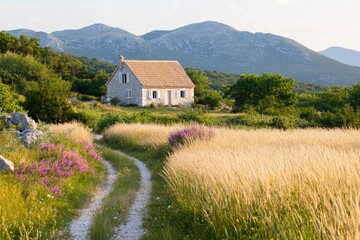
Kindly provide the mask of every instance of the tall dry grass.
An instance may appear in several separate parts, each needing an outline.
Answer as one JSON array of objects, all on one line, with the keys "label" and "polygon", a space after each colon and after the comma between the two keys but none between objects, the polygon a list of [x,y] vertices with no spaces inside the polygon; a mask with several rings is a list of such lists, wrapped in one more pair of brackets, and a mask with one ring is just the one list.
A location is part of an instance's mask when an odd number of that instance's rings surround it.
[{"label": "tall dry grass", "polygon": [[54,135],[57,136],[61,135],[69,139],[81,142],[93,142],[94,139],[94,135],[92,134],[91,129],[88,128],[77,122],[70,122],[72,123],[54,124],[50,125],[49,128],[49,132]]},{"label": "tall dry grass", "polygon": [[181,207],[204,217],[218,238],[263,239],[360,239],[360,130],[324,130],[320,129],[287,131],[273,130],[241,130],[217,129],[215,137],[207,141],[196,141],[176,151],[169,156],[164,173]]},{"label": "tall dry grass", "polygon": [[131,124],[119,123],[106,129],[103,134],[105,139],[109,139],[120,140],[123,142],[135,144],[135,145],[145,147],[158,147],[167,144],[168,138],[171,132],[181,128],[181,125],[167,126],[152,124]]}]

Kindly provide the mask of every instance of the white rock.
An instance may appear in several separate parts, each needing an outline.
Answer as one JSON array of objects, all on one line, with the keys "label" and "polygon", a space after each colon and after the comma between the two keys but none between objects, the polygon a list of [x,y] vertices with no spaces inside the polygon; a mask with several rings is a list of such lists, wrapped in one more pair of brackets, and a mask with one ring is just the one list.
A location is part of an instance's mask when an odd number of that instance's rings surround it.
[{"label": "white rock", "polygon": [[2,170],[6,170],[11,169],[9,170],[14,171],[14,166],[13,162],[7,159],[0,155],[0,171]]}]

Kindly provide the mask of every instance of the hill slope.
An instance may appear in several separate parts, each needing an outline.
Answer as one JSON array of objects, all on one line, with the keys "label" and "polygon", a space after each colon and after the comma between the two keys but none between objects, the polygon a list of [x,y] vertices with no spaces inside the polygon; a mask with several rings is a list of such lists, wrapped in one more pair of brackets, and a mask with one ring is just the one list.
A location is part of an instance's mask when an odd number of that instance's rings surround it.
[{"label": "hill slope", "polygon": [[[327,85],[351,85],[360,80],[360,68],[346,65],[328,58],[305,47],[293,40],[272,34],[246,32],[237,30],[224,24],[210,21],[188,25],[171,31],[164,31],[156,30],[141,36],[137,36],[119,28],[115,28],[100,24],[96,24],[77,30],[67,30],[55,32],[47,35],[37,35],[42,39],[56,39],[59,43],[59,49],[76,55],[105,60],[117,64],[119,55],[123,55],[128,59],[172,59],[180,61],[182,65],[200,69],[220,71],[230,73],[261,73],[266,72],[279,73],[287,77],[292,77],[300,81],[311,83]],[[25,31],[23,34],[29,35]]]},{"label": "hill slope", "polygon": [[76,30],[67,30],[54,32],[51,34],[62,40],[64,44],[64,50],[75,55],[84,56],[92,58],[97,58],[100,60],[106,60],[117,64],[119,55],[123,55],[130,59],[151,59],[169,55],[168,51],[160,48],[147,41],[124,30],[107,26],[102,24],[95,24],[93,25]]},{"label": "hill slope", "polygon": [[185,65],[198,68],[233,73],[260,73],[265,72],[280,73],[288,77],[292,77],[298,80],[311,83],[330,85],[338,84],[341,85],[349,85],[360,79],[360,68],[352,67],[339,63],[307,48],[301,45],[293,40],[271,34],[242,32],[226,25],[215,22],[202,22],[204,23],[193,24],[168,32],[150,41],[157,45],[168,49],[174,52],[179,56],[186,56]]},{"label": "hill slope", "polygon": [[325,56],[329,58],[333,59],[342,63],[347,64],[351,66],[356,66],[360,67],[360,52],[358,51],[353,50],[340,47],[331,47],[327,49],[319,52],[320,53]]}]

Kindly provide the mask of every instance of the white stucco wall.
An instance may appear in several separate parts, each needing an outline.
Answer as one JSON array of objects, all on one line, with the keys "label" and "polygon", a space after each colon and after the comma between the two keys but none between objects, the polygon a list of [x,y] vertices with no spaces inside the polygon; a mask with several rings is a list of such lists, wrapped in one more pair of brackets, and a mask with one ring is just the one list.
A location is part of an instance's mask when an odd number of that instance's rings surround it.
[{"label": "white stucco wall", "polygon": [[[169,97],[168,92],[170,92],[170,101],[171,105],[181,105],[190,106],[194,101],[194,89],[188,88],[166,88],[162,89],[156,88],[147,88],[149,89],[144,88],[142,91],[143,99],[144,106],[154,103],[156,105],[169,105],[169,102],[167,102],[166,98]],[[152,98],[152,93],[153,91],[157,91],[160,93],[160,97],[156,99]],[[180,97],[180,91],[185,91],[185,98]]]}]

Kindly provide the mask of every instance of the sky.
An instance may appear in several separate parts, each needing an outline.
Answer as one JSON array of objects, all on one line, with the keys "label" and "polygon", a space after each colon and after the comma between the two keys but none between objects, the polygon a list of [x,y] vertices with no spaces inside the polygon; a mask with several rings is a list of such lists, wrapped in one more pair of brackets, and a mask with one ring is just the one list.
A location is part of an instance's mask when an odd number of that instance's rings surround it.
[{"label": "sky", "polygon": [[211,20],[223,23],[242,31],[271,33],[293,39],[311,49],[317,51],[323,50],[331,46],[339,46],[360,51],[360,0],[354,0],[126,0],[4,0],[0,0],[0,30],[10,30],[24,28],[50,33],[54,31],[69,29],[78,29],[96,23],[102,23],[114,27],[118,27],[134,34],[139,35],[155,30],[171,30],[189,24]]}]

